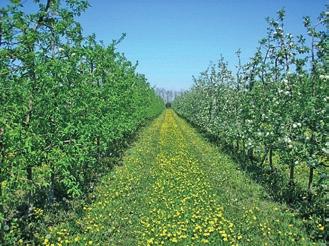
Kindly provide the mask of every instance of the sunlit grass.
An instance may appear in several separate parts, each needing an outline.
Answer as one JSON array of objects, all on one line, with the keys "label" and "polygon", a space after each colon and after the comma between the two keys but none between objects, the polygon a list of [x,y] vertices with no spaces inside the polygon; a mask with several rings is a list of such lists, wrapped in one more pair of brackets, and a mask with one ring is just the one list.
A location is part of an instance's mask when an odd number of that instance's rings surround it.
[{"label": "sunlit grass", "polygon": [[265,191],[248,178],[243,172],[237,169],[235,163],[227,156],[218,152],[215,148],[200,137],[186,122],[181,119],[171,110],[167,110],[148,128],[142,133],[138,142],[126,153],[123,166],[117,168],[105,177],[96,190],[96,198],[93,203],[84,207],[83,212],[76,221],[68,221],[62,224],[47,229],[46,235],[39,240],[45,245],[200,245],[204,244],[215,245],[307,245],[311,244],[302,227],[302,222],[291,212],[285,207],[266,199]]}]

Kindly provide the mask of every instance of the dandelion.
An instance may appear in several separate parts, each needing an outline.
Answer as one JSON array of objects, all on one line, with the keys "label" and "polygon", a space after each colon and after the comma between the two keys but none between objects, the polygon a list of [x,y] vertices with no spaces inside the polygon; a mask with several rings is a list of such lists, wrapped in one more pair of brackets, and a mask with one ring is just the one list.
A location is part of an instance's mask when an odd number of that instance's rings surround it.
[{"label": "dandelion", "polygon": [[318,227],[320,231],[324,231],[324,226],[321,224],[319,224]]},{"label": "dandelion", "polygon": [[177,243],[178,241],[176,237],[175,237],[170,240],[174,243]]},{"label": "dandelion", "polygon": [[209,243],[209,240],[205,239],[203,239],[202,238],[201,243],[205,244]]}]

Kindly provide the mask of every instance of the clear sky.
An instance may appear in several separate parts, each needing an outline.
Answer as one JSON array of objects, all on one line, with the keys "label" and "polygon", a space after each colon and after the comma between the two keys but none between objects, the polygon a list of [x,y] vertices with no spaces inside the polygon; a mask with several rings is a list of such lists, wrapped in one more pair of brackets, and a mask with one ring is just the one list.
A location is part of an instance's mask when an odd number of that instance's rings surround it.
[{"label": "clear sky", "polygon": [[[276,11],[283,7],[286,9],[288,30],[294,34],[300,34],[304,32],[302,17],[309,16],[315,21],[321,11],[325,10],[325,4],[329,4],[329,0],[89,0],[91,7],[79,18],[86,34],[95,33],[97,38],[108,45],[114,39],[118,39],[122,33],[126,33],[127,37],[118,47],[119,51],[125,53],[126,57],[133,62],[139,60],[138,72],[145,74],[151,84],[160,87],[177,90],[189,88],[192,84],[192,75],[196,75],[207,68],[211,61],[216,61],[222,53],[233,69],[236,60],[234,52],[241,47],[243,62],[247,60],[255,52],[258,42],[266,34],[266,16],[276,16]],[[31,0],[24,0],[23,3],[30,4]]]}]

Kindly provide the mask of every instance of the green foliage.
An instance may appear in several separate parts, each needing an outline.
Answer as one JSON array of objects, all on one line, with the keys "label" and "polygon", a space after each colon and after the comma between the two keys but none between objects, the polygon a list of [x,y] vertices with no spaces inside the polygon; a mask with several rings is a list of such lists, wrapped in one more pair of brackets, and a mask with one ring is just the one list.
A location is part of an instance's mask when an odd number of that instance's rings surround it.
[{"label": "green foliage", "polygon": [[147,120],[159,114],[164,108],[163,101],[157,96],[144,77],[136,72],[135,67],[121,54],[116,51],[114,44],[107,47],[97,42],[94,36],[84,37],[79,23],[74,20],[88,5],[86,1],[80,0],[54,1],[48,0],[46,4],[36,1],[39,10],[35,13],[24,13],[22,5],[17,1],[0,10],[0,171],[0,195],[1,199],[0,214],[1,223],[0,234],[0,244],[15,244],[12,238],[19,238],[25,229],[17,228],[17,219],[23,221],[32,216],[35,207],[44,207],[60,201],[81,196],[89,189],[89,185],[107,168],[102,159],[119,155],[126,144],[127,139]]},{"label": "green foliage", "polygon": [[[250,162],[265,169],[266,159],[271,173],[288,170],[286,187],[281,187],[288,190],[287,202],[293,203],[295,198],[296,184],[303,185],[308,197],[307,209],[303,208],[307,218],[314,215],[324,224],[328,175],[328,97],[329,93],[328,60],[328,32],[324,31],[329,26],[328,11],[321,14],[318,26],[312,27],[309,17],[304,19],[311,43],[308,47],[306,40],[303,36],[294,37],[285,30],[284,19],[285,14],[284,10],[279,10],[277,19],[268,18],[267,37],[261,40],[256,53],[247,64],[241,66],[239,50],[237,53],[239,61],[235,77],[222,57],[217,64],[211,66],[196,79],[193,88],[174,100],[173,107],[177,112],[204,131],[213,136],[238,153],[248,158]],[[302,175],[295,174],[297,169],[302,171]],[[319,237],[327,237],[325,233]]]}]

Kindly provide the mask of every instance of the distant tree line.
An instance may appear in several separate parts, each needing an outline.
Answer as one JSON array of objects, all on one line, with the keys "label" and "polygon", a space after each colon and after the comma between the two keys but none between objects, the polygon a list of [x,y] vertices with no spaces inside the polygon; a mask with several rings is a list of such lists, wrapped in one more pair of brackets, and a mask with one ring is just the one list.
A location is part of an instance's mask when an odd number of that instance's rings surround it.
[{"label": "distant tree line", "polygon": [[170,103],[174,101],[176,97],[180,96],[184,91],[183,90],[177,91],[173,90],[169,90],[162,88],[155,88],[155,91],[157,95],[161,97],[164,101],[166,103]]}]

